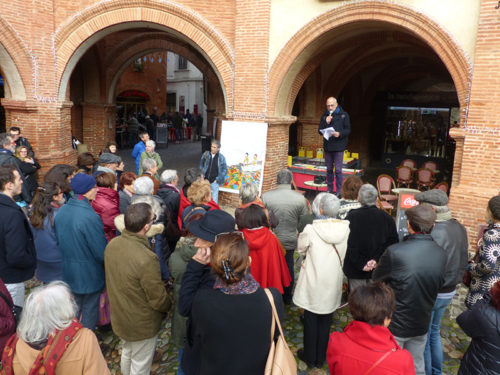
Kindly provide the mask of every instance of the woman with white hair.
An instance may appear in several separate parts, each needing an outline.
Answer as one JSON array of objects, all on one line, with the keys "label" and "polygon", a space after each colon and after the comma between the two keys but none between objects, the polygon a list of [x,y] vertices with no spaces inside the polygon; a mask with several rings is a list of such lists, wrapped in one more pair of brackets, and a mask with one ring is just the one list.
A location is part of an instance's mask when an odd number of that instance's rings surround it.
[{"label": "woman with white hair", "polygon": [[92,331],[83,327],[76,318],[77,306],[67,285],[60,281],[55,281],[47,285],[36,288],[26,299],[20,322],[17,328],[17,334],[12,336],[7,343],[6,349],[2,354],[3,373],[19,375],[37,374],[72,375],[110,374],[96,337]]},{"label": "woman with white hair", "polygon": [[239,194],[241,202],[241,206],[236,209],[234,214],[236,223],[238,227],[242,227],[240,224],[242,214],[245,209],[252,205],[256,205],[262,208],[268,220],[268,226],[272,229],[276,228],[279,223],[279,219],[274,215],[273,211],[267,209],[259,196],[259,189],[257,184],[251,183],[246,183],[241,186],[239,190]]},{"label": "woman with white hair", "polygon": [[313,222],[305,227],[298,240],[298,253],[306,258],[302,264],[293,298],[295,305],[304,309],[304,349],[297,352],[298,357],[310,367],[323,367],[325,361],[330,327],[332,322],[332,314],[341,304],[343,274],[342,267],[347,247],[347,242],[350,230],[348,221],[335,219],[340,207],[339,199],[334,194],[324,194],[319,203],[319,214]]},{"label": "woman with white hair", "polygon": [[[140,157],[139,170],[139,174],[137,175],[142,175],[144,171],[143,168],[143,161],[146,159],[153,159],[156,163],[158,170],[162,168],[163,164],[161,157],[158,153],[154,151],[156,145],[154,141],[153,140],[149,140],[145,142],[145,151],[143,151]],[[157,171],[154,177],[159,180],[160,177]]]}]

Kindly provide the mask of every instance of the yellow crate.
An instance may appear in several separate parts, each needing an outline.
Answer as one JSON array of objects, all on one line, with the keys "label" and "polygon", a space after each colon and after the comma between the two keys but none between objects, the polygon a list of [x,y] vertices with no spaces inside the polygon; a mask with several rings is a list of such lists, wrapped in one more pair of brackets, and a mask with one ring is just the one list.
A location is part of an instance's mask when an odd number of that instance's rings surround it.
[{"label": "yellow crate", "polygon": [[307,150],[306,155],[307,158],[312,158],[314,157],[313,152],[312,150]]},{"label": "yellow crate", "polygon": [[324,152],[323,148],[317,148],[316,151],[316,158],[321,159],[325,158],[324,157]]},{"label": "yellow crate", "polygon": [[299,149],[298,156],[301,157],[305,157],[305,147],[299,147]]}]

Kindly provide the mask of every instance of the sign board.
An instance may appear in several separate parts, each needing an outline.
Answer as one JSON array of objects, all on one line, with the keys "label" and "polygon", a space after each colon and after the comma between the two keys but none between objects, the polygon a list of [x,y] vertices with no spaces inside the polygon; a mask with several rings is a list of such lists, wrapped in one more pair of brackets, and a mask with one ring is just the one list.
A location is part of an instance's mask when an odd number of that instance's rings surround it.
[{"label": "sign board", "polygon": [[168,142],[168,127],[167,123],[157,123],[156,134],[156,143],[159,144],[167,144]]},{"label": "sign board", "polygon": [[398,200],[398,207],[397,211],[396,224],[399,240],[400,241],[408,234],[407,221],[407,217],[405,211],[410,208],[419,204],[419,202],[414,199],[414,195],[420,191],[413,189],[406,189],[402,188],[397,190],[399,195]]},{"label": "sign board", "polygon": [[259,188],[259,192],[261,191],[266,153],[266,145],[268,124],[264,123],[235,121],[222,121],[221,142],[221,152],[226,159],[228,170],[224,183],[219,190],[238,194],[241,186],[246,183],[253,183],[257,184]]}]

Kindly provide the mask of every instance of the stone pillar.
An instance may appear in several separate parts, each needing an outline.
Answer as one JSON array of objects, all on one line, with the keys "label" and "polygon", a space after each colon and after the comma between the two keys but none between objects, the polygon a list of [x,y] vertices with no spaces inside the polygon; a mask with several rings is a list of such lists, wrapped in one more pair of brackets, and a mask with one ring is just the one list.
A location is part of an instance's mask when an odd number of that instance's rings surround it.
[{"label": "stone pillar", "polygon": [[115,140],[115,106],[103,103],[82,102],[81,104],[83,109],[83,143],[87,145],[89,152],[90,152],[97,156],[102,149],[106,146],[107,142]]}]

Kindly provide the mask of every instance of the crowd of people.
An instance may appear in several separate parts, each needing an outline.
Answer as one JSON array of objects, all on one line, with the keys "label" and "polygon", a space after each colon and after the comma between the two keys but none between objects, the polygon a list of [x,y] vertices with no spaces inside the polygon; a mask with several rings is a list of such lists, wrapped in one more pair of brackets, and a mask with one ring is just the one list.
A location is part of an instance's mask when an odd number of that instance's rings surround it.
[{"label": "crowd of people", "polygon": [[[441,320],[465,272],[471,279],[465,310],[456,321],[472,339],[458,374],[500,373],[500,195],[490,199],[486,211],[487,226],[479,241],[476,257],[468,262],[469,242],[465,228],[451,216],[447,194],[440,190],[428,190],[414,196],[420,204],[406,211],[409,236],[399,242],[393,217],[376,207],[378,189],[354,176],[344,180],[340,199],[332,193],[319,193],[310,206],[302,194],[292,189],[293,174],[286,169],[277,173],[277,187],[259,196],[258,186],[248,183],[240,188],[241,203],[232,216],[218,206],[218,189],[227,169],[218,141],[213,141],[211,151],[201,157],[200,165],[186,170],[182,189],[176,169],[166,169],[147,132],[141,133],[132,155],[136,161],[136,173],[126,171],[114,144],[110,142],[98,157],[86,152],[79,155],[76,166],[61,164],[51,167],[38,187],[34,173],[39,166],[28,142],[15,127],[12,134],[0,134],[0,280],[0,329],[1,369],[5,374],[106,374],[110,373],[93,332],[97,326],[110,327],[122,341],[121,374],[149,374],[153,361],[162,357],[156,341],[168,315],[172,321],[172,343],[178,348],[178,374],[263,374],[269,360],[269,350],[280,332],[270,335],[273,318],[271,301],[275,306],[281,323],[285,318],[284,307],[292,303],[302,309],[303,347],[296,355],[310,368],[328,365],[331,374],[442,374],[443,352],[440,335]],[[352,320],[342,332],[332,332],[332,312],[343,307],[342,295],[347,293]],[[34,277],[42,283],[25,297],[25,282]]]}]

